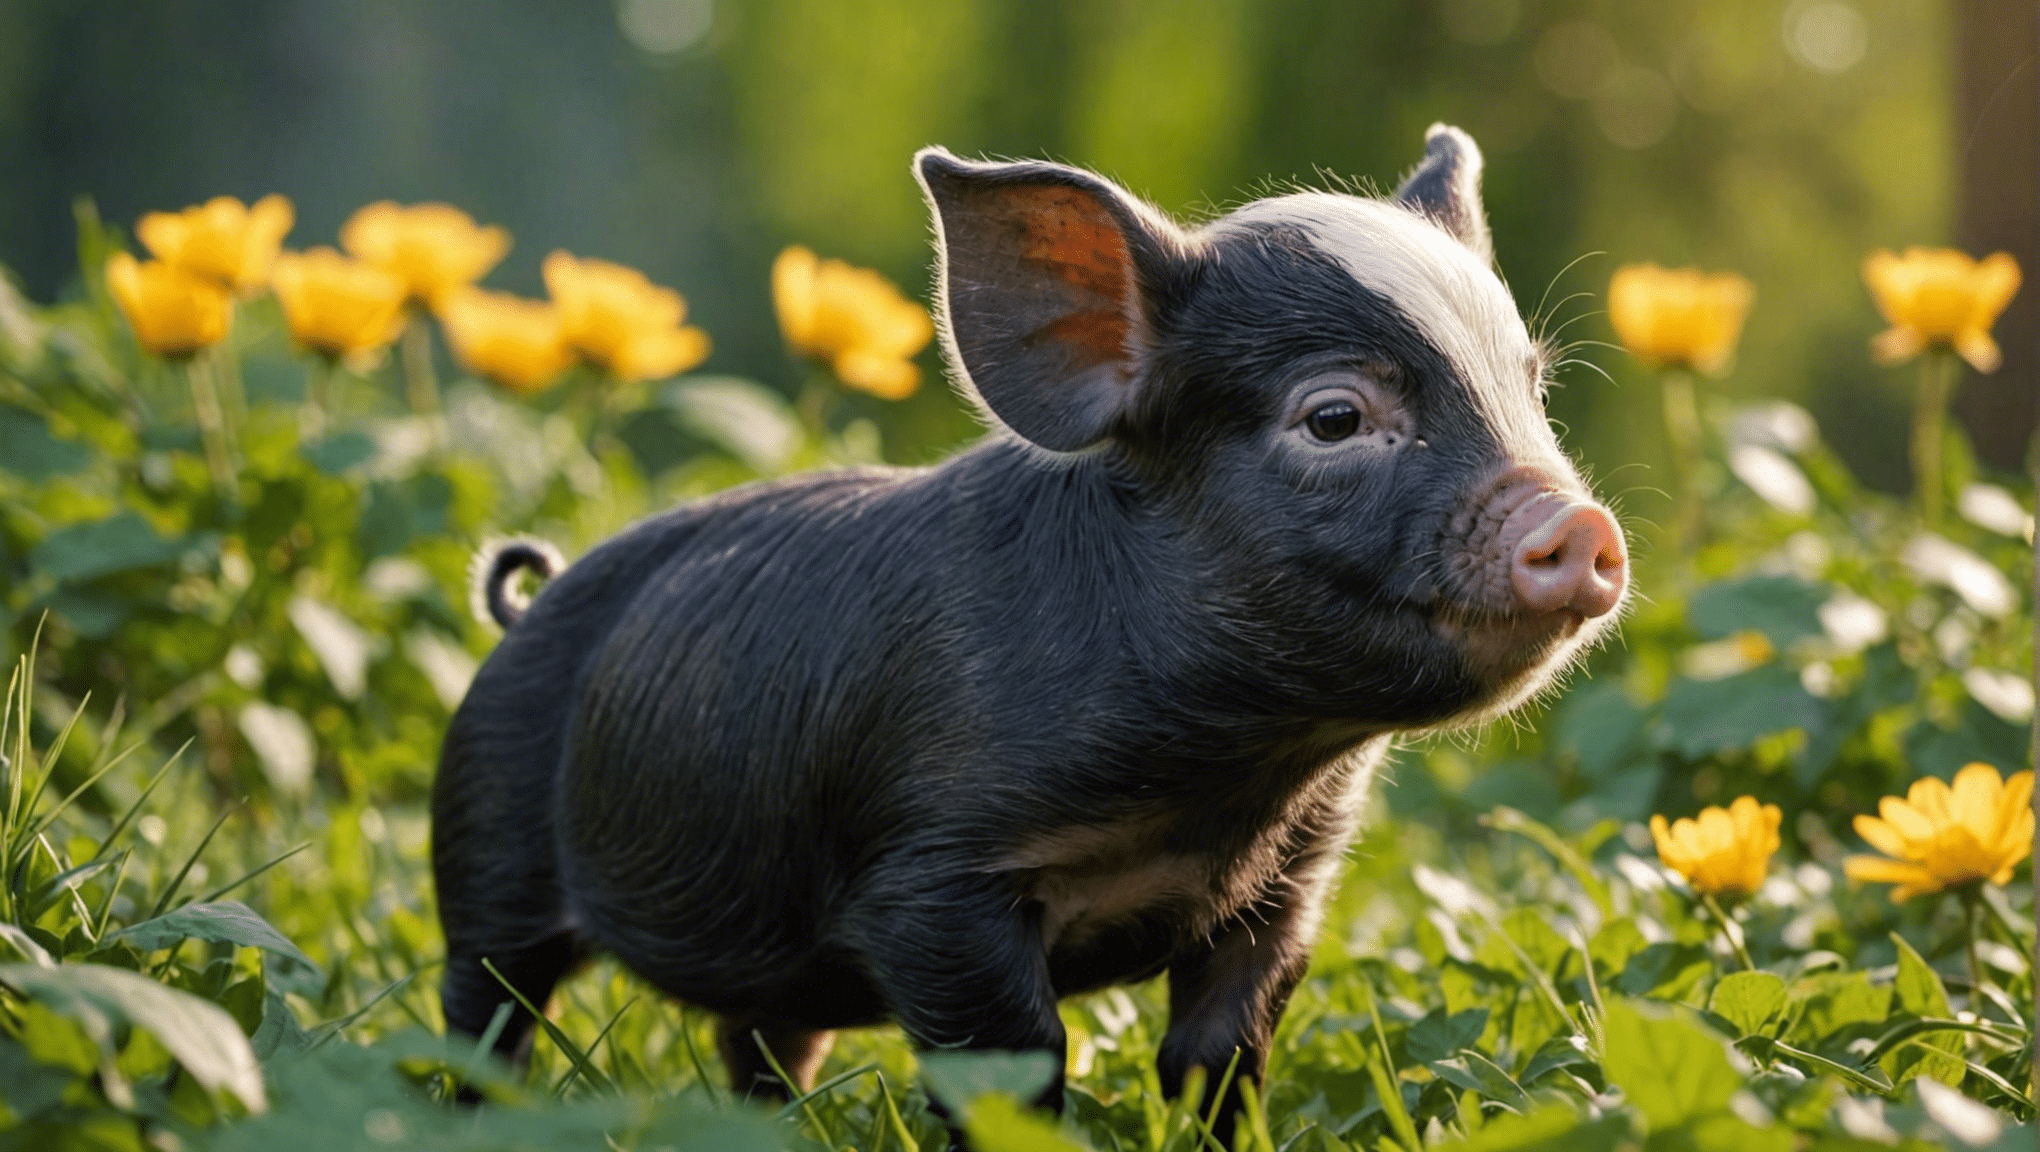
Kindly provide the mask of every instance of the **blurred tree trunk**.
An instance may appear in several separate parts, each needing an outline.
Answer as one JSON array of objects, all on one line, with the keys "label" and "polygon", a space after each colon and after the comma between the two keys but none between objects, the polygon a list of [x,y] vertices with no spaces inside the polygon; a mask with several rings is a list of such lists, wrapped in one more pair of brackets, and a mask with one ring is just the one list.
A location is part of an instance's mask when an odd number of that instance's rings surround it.
[{"label": "blurred tree trunk", "polygon": [[1982,460],[2003,470],[2020,470],[2040,409],[2040,59],[2040,5],[2033,0],[1960,0],[1950,6],[1956,20],[1956,143],[1960,150],[1959,245],[1979,257],[2002,249],[2017,257],[2027,281],[1994,329],[2005,354],[2003,366],[1993,376],[1969,376],[1954,404]]}]

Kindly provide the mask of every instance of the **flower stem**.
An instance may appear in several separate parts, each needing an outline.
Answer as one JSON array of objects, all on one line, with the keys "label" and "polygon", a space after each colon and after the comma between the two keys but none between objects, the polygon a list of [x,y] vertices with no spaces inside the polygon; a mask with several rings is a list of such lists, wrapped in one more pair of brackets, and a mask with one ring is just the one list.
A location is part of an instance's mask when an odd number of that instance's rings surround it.
[{"label": "flower stem", "polygon": [[[2031,869],[2035,921],[2031,954],[2033,979],[2040,979],[2040,865]],[[2031,1043],[2029,1099],[2040,1101],[2040,1013],[2036,1013]],[[2029,743],[2029,764],[2040,765],[2040,711],[2035,711]],[[2028,459],[2031,463],[2036,490],[2040,492],[2040,429],[2036,431],[2029,445]],[[2035,611],[2032,624],[2035,685],[2040,688],[2040,611]],[[2035,554],[2030,565],[2033,597],[2028,605],[2040,606],[2040,554]],[[2036,791],[2031,802],[2035,816],[2034,833],[2036,856],[2040,856],[2040,791]]]},{"label": "flower stem", "polygon": [[1963,927],[1965,956],[1972,990],[1972,1010],[1974,1010],[1974,1001],[1980,1000],[1983,983],[1983,973],[1978,954],[1977,944],[1979,929],[1978,905],[1980,901],[1980,893],[1972,886],[1958,893],[1963,907],[1964,921]]},{"label": "flower stem", "polygon": [[216,494],[222,499],[232,503],[235,498],[235,470],[226,440],[224,418],[217,386],[208,361],[201,357],[195,357],[185,362],[185,372],[192,395],[195,415]]},{"label": "flower stem", "polygon": [[1746,948],[1739,928],[1711,894],[1700,893],[1700,898],[1703,905],[1714,918],[1745,971],[1755,971],[1756,967]]},{"label": "flower stem", "polygon": [[336,370],[336,362],[331,358],[322,354],[311,357],[306,372],[305,397],[299,413],[300,440],[308,443],[324,437],[329,426],[333,399],[333,380]]},{"label": "flower stem", "polygon": [[1675,541],[1680,548],[1689,548],[1698,544],[1704,525],[1704,510],[1698,489],[1701,466],[1701,428],[1692,373],[1672,367],[1662,373],[1663,411],[1667,436],[1671,447],[1675,490]]},{"label": "flower stem", "polygon": [[428,418],[433,444],[437,446],[442,418],[442,404],[433,364],[430,332],[422,313],[414,313],[406,324],[401,337],[401,356],[408,400],[414,413]]},{"label": "flower stem", "polygon": [[1942,452],[1947,410],[1957,377],[1955,358],[1941,349],[1931,349],[1921,357],[1921,378],[1914,412],[1911,449],[1918,511],[1921,520],[1927,528],[1937,528],[1941,522],[1943,466]]}]

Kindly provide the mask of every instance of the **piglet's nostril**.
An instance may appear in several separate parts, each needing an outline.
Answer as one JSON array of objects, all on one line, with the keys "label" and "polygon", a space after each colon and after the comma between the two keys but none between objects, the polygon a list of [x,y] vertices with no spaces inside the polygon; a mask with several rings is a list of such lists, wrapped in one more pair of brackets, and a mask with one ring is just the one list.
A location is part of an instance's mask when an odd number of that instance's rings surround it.
[{"label": "piglet's nostril", "polygon": [[1621,533],[1611,516],[1597,505],[1550,499],[1537,502],[1547,518],[1532,527],[1518,540],[1512,557],[1510,583],[1520,607],[1533,612],[1575,611],[1588,618],[1604,615],[1619,605],[1626,582],[1626,550]]}]

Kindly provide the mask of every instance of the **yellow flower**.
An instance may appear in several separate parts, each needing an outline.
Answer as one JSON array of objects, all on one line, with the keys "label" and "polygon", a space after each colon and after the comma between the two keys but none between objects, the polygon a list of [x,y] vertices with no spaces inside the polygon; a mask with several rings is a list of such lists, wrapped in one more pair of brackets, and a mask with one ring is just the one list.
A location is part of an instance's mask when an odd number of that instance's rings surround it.
[{"label": "yellow flower", "polygon": [[466,212],[444,203],[422,203],[406,207],[384,200],[356,210],[340,231],[341,245],[354,257],[402,277],[411,299],[436,310],[440,298],[453,289],[472,284],[502,260],[511,244],[507,231],[497,226],[480,227]]},{"label": "yellow flower", "polygon": [[652,284],[640,271],[600,259],[578,259],[563,251],[555,251],[544,260],[543,274],[552,299],[558,309],[567,341],[590,363],[621,380],[664,379],[699,364],[710,352],[710,340],[700,329],[681,325],[686,315],[685,302],[676,291]]},{"label": "yellow flower", "polygon": [[1721,373],[1733,356],[1754,293],[1749,281],[1736,273],[1707,273],[1691,268],[1667,269],[1654,264],[1631,264],[1618,268],[1609,284],[1608,309],[1610,323],[1629,352],[1650,365],[1689,367],[1709,375]]},{"label": "yellow flower", "polygon": [[136,235],[158,260],[246,293],[267,285],[274,259],[295,218],[291,200],[272,193],[249,207],[236,198],[222,196],[175,213],[148,213],[136,225]]},{"label": "yellow flower", "polygon": [[1921,778],[1911,786],[1905,799],[1885,796],[1878,805],[1881,818],[1858,815],[1853,824],[1859,835],[1886,856],[1851,856],[1845,863],[1846,875],[1855,880],[1897,884],[1894,901],[1978,880],[2004,884],[2011,879],[2014,867],[2031,852],[2035,825],[2031,802],[2035,775],[2029,769],[2004,780],[1993,766],[1974,762],[1957,773],[1952,787],[1935,777]]},{"label": "yellow flower", "polygon": [[1979,372],[1994,372],[2003,357],[1989,330],[2021,286],[2021,271],[2015,258],[2001,251],[1979,262],[1959,250],[1911,247],[1902,256],[1881,249],[1864,258],[1863,275],[1879,310],[1893,327],[1871,339],[1872,354],[1881,363],[1893,363],[1910,358],[1931,345],[1948,345]]},{"label": "yellow flower", "polygon": [[454,290],[441,300],[439,316],[454,354],[471,372],[524,395],[539,392],[552,384],[574,362],[575,353],[565,340],[559,312],[553,304],[471,287]]},{"label": "yellow flower", "polygon": [[161,261],[140,262],[124,251],[109,258],[104,274],[108,290],[131,326],[141,346],[156,357],[184,359],[224,338],[231,325],[232,300],[228,291],[217,283]]},{"label": "yellow flower", "polygon": [[807,248],[795,246],[782,251],[771,270],[775,309],[786,341],[797,352],[826,361],[844,384],[886,399],[904,399],[918,388],[919,371],[912,359],[934,335],[926,309],[905,297],[880,274],[833,259],[821,260]]},{"label": "yellow flower", "polygon": [[278,256],[272,282],[292,335],[299,345],[333,358],[356,357],[375,351],[394,340],[404,324],[405,283],[400,277],[360,261],[351,260],[329,247],[318,247],[302,253],[284,252]]},{"label": "yellow flower", "polygon": [[1742,320],[1750,308],[1750,281],[1731,271],[1706,272],[1693,267],[1660,267],[1651,263],[1631,263],[1618,268],[1608,283],[1608,321],[1616,330],[1616,337],[1633,357],[1651,365],[1687,367],[1716,376],[1736,354],[1736,342],[1742,338]]},{"label": "yellow flower", "polygon": [[1652,815],[1650,829],[1662,863],[1684,878],[1696,892],[1713,895],[1747,895],[1755,892],[1763,883],[1770,858],[1779,846],[1780,809],[1774,805],[1761,805],[1751,796],[1741,796],[1726,809],[1712,806],[1703,809],[1696,819],[1681,818],[1669,826],[1662,815]]}]

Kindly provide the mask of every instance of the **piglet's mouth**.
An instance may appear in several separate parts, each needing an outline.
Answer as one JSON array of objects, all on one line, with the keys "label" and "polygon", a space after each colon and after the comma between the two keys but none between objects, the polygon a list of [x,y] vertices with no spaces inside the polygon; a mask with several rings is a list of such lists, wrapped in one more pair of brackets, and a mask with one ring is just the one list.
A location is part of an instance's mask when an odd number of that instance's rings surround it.
[{"label": "piglet's mouth", "polygon": [[1567,642],[1581,635],[1589,617],[1578,611],[1497,614],[1485,612],[1462,613],[1447,611],[1434,616],[1434,628],[1458,652],[1477,679],[1498,687],[1543,667],[1554,659]]}]

